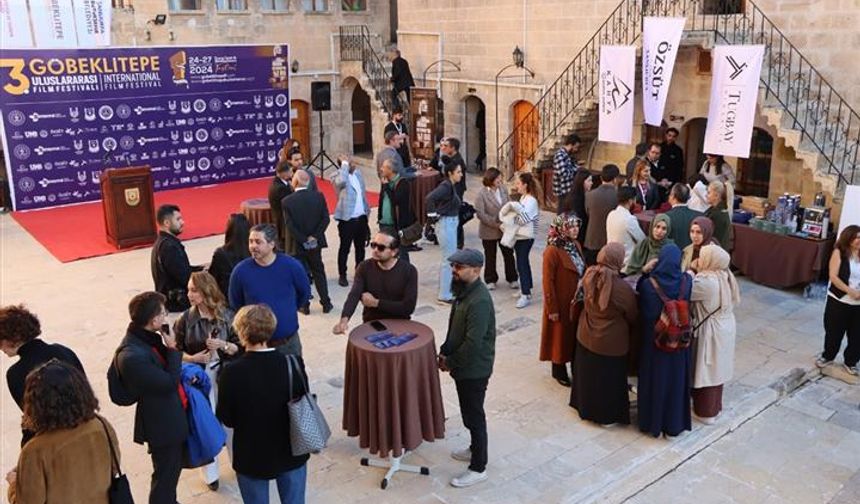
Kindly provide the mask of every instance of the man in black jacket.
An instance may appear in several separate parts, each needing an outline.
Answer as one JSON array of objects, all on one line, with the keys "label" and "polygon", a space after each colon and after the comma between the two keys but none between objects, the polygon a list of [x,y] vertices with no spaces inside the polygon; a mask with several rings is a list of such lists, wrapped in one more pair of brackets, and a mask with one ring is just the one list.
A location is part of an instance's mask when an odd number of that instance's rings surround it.
[{"label": "man in black jacket", "polygon": [[283,248],[285,245],[285,235],[283,214],[281,205],[281,201],[292,193],[291,179],[293,174],[292,169],[287,159],[278,163],[275,168],[275,174],[268,190],[268,198],[272,217],[275,223],[278,234],[278,248]]},{"label": "man in black jacket", "polygon": [[[456,166],[460,166],[463,174],[460,181],[454,186],[461,202],[465,202],[464,196],[466,191],[466,173],[467,173],[465,161],[459,151],[460,146],[460,142],[457,138],[451,137],[447,137],[442,142],[440,148],[441,152],[449,158],[446,165]],[[464,246],[464,237],[463,222],[459,221],[457,229],[457,248],[461,250]]]},{"label": "man in black jacket", "polygon": [[408,105],[410,98],[410,90],[415,84],[408,62],[402,57],[399,50],[396,46],[392,46],[387,53],[392,65],[392,68],[390,81],[393,87],[392,96],[394,105],[401,103],[398,96],[401,92],[405,92],[406,96],[406,104]]},{"label": "man in black jacket", "polygon": [[409,147],[409,132],[407,127],[404,123],[403,107],[399,104],[393,107],[391,121],[384,127],[384,135],[391,131],[396,133],[400,138],[401,142],[397,150],[402,160],[405,167],[411,166],[411,157]]},{"label": "man in black jacket", "polygon": [[123,385],[130,395],[137,398],[134,429],[134,442],[140,444],[147,443],[153,466],[149,504],[176,504],[176,489],[182,467],[183,446],[188,435],[188,427],[186,416],[187,399],[180,384],[182,353],[176,349],[175,339],[168,334],[162,334],[158,331],[166,321],[165,297],[158,292],[145,292],[133,297],[129,304],[131,322],[116,354],[116,366]]},{"label": "man in black jacket", "polygon": [[[18,356],[19,360],[8,368],[6,375],[8,388],[14,400],[23,412],[24,393],[26,377],[31,371],[53,359],[57,359],[74,367],[84,373],[83,367],[77,356],[71,349],[59,344],[49,344],[40,339],[41,328],[39,319],[22,305],[11,305],[0,308],[0,350],[10,358]],[[36,434],[27,429],[22,429],[22,446]]]},{"label": "man in black jacket", "polygon": [[[381,168],[381,192],[379,200],[378,215],[379,230],[402,239],[401,231],[412,225],[416,220],[412,207],[411,199],[410,182],[397,173],[391,160],[385,160]],[[408,248],[401,245],[399,258],[409,261]],[[416,247],[412,249],[419,252],[420,248]]]},{"label": "man in black jacket", "polygon": [[184,248],[178,236],[184,229],[184,220],[178,206],[166,203],[158,208],[156,216],[159,229],[159,235],[153,246],[151,254],[151,269],[155,290],[165,296],[167,309],[171,312],[182,312],[190,307],[187,295],[187,287],[192,271],[202,271],[202,266],[192,266]]},{"label": "man in black jacket", "polygon": [[[325,232],[330,222],[330,218],[325,199],[320,192],[308,190],[309,176],[305,171],[297,171],[293,177],[294,193],[284,198],[282,204],[284,215],[285,226],[294,243],[294,251],[286,251],[302,262],[311,275],[322,305],[324,313],[329,313],[333,308],[328,291],[326,276],[321,255],[322,249],[327,247]],[[304,314],[309,314],[309,303],[299,308]]]}]

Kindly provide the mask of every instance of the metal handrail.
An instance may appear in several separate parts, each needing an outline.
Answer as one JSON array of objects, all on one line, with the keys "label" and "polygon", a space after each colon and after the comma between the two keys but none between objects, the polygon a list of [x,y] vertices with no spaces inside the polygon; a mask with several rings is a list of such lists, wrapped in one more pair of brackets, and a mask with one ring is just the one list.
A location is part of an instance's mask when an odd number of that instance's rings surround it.
[{"label": "metal handrail", "polygon": [[[497,150],[498,166],[510,175],[520,164],[533,159],[547,141],[555,136],[571,115],[587,101],[594,99],[599,69],[599,45],[604,44],[633,44],[641,35],[642,17],[647,16],[683,16],[687,18],[685,32],[697,32],[711,36],[715,42],[765,45],[765,56],[762,68],[761,81],[767,99],[773,98],[789,116],[791,127],[801,132],[801,141],[813,147],[822,157],[827,173],[837,175],[837,185],[852,184],[857,177],[860,148],[860,116],[809,62],[762,11],[751,0],[623,0],[609,16],[528,113],[514,128]],[[515,154],[514,147],[518,139],[525,149]],[[536,135],[539,141],[523,141]]]},{"label": "metal handrail", "polygon": [[394,104],[391,90],[390,75],[385,64],[381,61],[371,43],[370,29],[365,25],[351,25],[339,27],[341,59],[345,61],[362,61],[362,71],[366,74],[377,99],[381,104],[386,113],[391,114]]}]

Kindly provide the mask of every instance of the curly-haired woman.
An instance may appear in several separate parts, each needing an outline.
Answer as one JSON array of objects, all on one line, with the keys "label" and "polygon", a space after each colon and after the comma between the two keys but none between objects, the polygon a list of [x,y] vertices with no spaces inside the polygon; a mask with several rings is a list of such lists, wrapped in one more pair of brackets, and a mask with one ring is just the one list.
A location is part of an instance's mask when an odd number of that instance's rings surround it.
[{"label": "curly-haired woman", "polygon": [[[19,356],[19,361],[9,367],[6,375],[8,387],[13,398],[18,406],[23,410],[25,380],[30,371],[54,358],[68,363],[84,373],[83,366],[73,351],[61,344],[49,344],[40,339],[41,327],[39,319],[22,305],[0,307],[0,349],[9,357]],[[33,437],[33,433],[24,428],[22,438],[22,446]]]},{"label": "curly-haired woman", "polygon": [[10,504],[46,503],[69,503],[108,504],[108,492],[112,476],[119,469],[112,466],[112,448],[119,461],[119,448],[114,430],[105,419],[97,415],[98,402],[85,376],[76,367],[54,359],[32,371],[27,377],[25,386],[23,426],[36,434],[22,449],[16,469],[7,474],[9,485],[9,500]]}]

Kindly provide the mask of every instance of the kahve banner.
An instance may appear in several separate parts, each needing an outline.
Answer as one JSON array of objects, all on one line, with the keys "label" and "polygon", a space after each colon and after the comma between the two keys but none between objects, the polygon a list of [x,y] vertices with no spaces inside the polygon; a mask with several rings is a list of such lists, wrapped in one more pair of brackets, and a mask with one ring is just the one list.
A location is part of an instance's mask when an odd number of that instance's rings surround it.
[{"label": "kahve banner", "polygon": [[600,47],[599,80],[599,123],[598,140],[603,141],[627,144],[632,143],[633,127],[635,71],[635,46],[605,46]]},{"label": "kahve banner", "polygon": [[645,17],[643,27],[642,76],[644,117],[647,124],[661,127],[666,102],[678,50],[686,19],[684,18]]},{"label": "kahve banner", "polygon": [[704,153],[745,158],[749,157],[759,86],[759,82],[764,50],[762,45],[749,46],[735,45],[715,46],[713,53],[713,74],[708,119],[704,142]]}]

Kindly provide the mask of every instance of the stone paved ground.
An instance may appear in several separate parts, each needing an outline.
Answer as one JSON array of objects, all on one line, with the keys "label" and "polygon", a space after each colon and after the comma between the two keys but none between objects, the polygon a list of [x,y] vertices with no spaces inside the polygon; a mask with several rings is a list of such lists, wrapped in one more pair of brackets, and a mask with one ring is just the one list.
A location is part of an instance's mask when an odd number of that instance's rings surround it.
[{"label": "stone paved ground", "polygon": [[[310,316],[300,316],[302,338],[313,387],[335,432],[329,448],[309,462],[308,503],[471,503],[642,502],[689,502],[679,487],[708,502],[857,502],[860,437],[857,432],[858,387],[842,386],[831,378],[818,380],[786,398],[780,394],[809,378],[821,376],[808,370],[821,341],[822,302],[804,300],[797,291],[776,291],[741,279],[743,302],[737,311],[738,337],[735,378],[726,386],[725,412],[716,426],[694,425],[694,430],[672,441],[645,437],[632,427],[601,428],[581,421],[567,405],[569,391],[550,379],[548,364],[537,362],[541,310],[539,294],[531,307],[517,311],[507,286],[494,292],[499,330],[496,365],[486,401],[490,435],[490,481],[463,491],[448,486],[450,478],[465,467],[447,454],[469,442],[459,417],[455,390],[448,376],[441,377],[447,422],[446,439],[421,445],[407,462],[430,466],[431,477],[399,473],[386,491],[378,489],[383,470],[359,466],[359,459],[367,454],[340,430],[343,364],[346,337],[330,334],[339,314],[323,315],[316,303]],[[151,286],[148,249],[60,265],[7,215],[0,217],[2,276],[0,299],[3,304],[25,302],[41,316],[46,339],[70,345],[77,351],[102,402],[102,410],[119,431],[124,468],[129,474],[137,501],[145,502],[150,466],[144,447],[132,444],[133,409],[113,406],[107,398],[104,370],[127,323],[127,299]],[[420,272],[419,303],[415,318],[433,328],[439,345],[444,339],[448,313],[434,303],[439,250],[432,246],[412,256]],[[221,456],[222,490],[210,493],[194,470],[183,472],[178,500],[185,504],[239,502],[238,491],[225,453]],[[13,468],[18,453],[20,412],[5,391],[0,393],[0,469]],[[193,263],[207,262],[222,237],[209,237],[185,244]],[[480,248],[475,223],[467,225],[467,246]],[[344,301],[347,290],[329,281],[335,305]],[[324,254],[330,280],[336,272],[333,249]],[[541,242],[532,253],[533,271],[540,271]],[[329,243],[337,243],[335,226],[329,229]],[[479,180],[471,179],[470,194],[479,189]],[[2,357],[4,373],[11,360]]]}]

